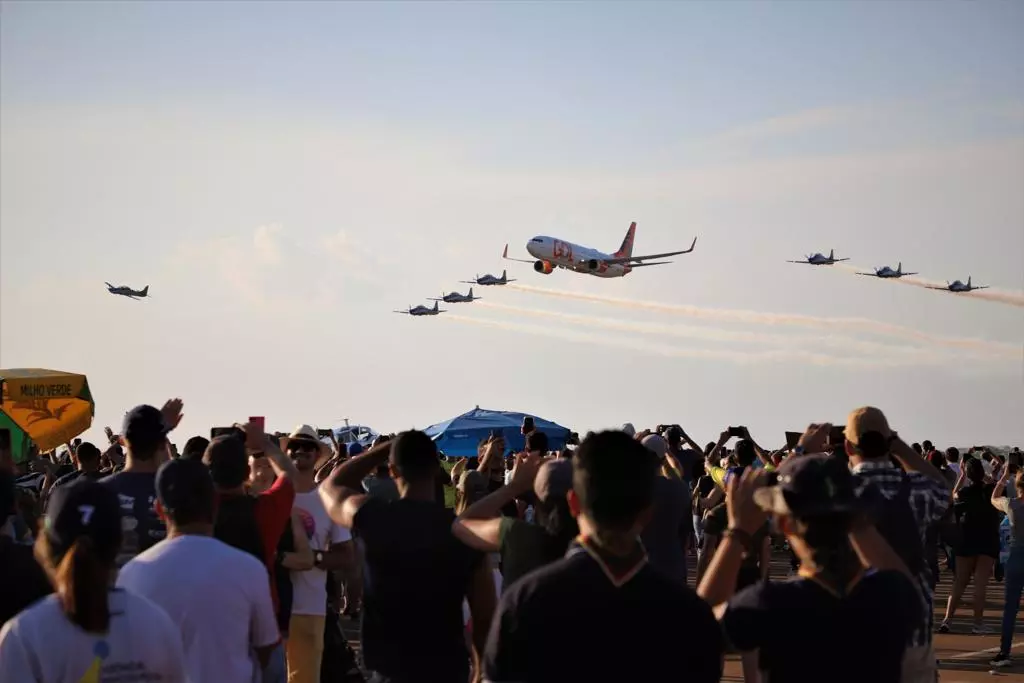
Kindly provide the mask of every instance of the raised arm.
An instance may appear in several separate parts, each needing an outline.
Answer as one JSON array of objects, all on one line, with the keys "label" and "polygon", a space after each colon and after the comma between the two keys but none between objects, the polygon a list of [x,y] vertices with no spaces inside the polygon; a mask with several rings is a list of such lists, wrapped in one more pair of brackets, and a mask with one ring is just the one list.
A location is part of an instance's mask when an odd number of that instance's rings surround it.
[{"label": "raised arm", "polygon": [[368,497],[362,491],[362,480],[376,470],[378,466],[387,462],[390,452],[390,443],[386,442],[373,447],[364,453],[342,463],[319,487],[320,496],[331,519],[338,525],[351,529],[355,515]]}]

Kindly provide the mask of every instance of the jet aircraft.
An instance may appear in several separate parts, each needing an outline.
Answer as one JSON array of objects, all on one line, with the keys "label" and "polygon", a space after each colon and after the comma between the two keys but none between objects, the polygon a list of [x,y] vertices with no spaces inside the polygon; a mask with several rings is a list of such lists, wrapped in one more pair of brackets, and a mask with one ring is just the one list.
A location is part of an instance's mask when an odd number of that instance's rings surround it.
[{"label": "jet aircraft", "polygon": [[133,300],[137,300],[140,298],[147,298],[149,286],[137,291],[125,286],[115,286],[107,282],[105,284],[108,288],[108,292],[117,295],[124,296]]},{"label": "jet aircraft", "polygon": [[428,300],[437,301],[442,301],[448,303],[459,303],[472,302],[483,297],[474,297],[472,286],[469,290],[468,294],[464,295],[457,292],[447,293],[448,294],[443,293],[441,298],[431,298]]},{"label": "jet aircraft", "polygon": [[973,286],[971,282],[971,278],[970,275],[966,283],[956,280],[951,283],[947,282],[947,286],[945,287],[929,286],[928,288],[938,290],[948,291],[956,293],[960,293],[989,288],[989,286]]},{"label": "jet aircraft", "polygon": [[875,273],[857,273],[857,275],[873,276],[884,279],[893,278],[900,278],[904,276],[917,275],[918,273],[914,272],[906,273],[902,272],[902,265],[900,262],[897,269],[895,271],[888,266],[884,266],[880,268],[875,268]]},{"label": "jet aircraft", "polygon": [[535,272],[549,274],[558,268],[605,278],[625,276],[637,267],[667,264],[672,262],[651,260],[693,252],[696,241],[695,237],[689,249],[650,255],[636,256],[632,255],[636,226],[636,222],[632,222],[618,251],[609,254],[547,236],[536,236],[527,243],[526,248],[535,261],[508,257],[508,244],[503,253],[503,259],[533,264]]},{"label": "jet aircraft", "polygon": [[441,312],[447,312],[443,309],[440,310],[436,301],[432,309],[422,305],[414,307],[411,307],[407,310],[396,310],[395,313],[406,314],[414,316],[430,316],[437,315]]},{"label": "jet aircraft", "polygon": [[473,281],[461,281],[459,282],[487,286],[500,286],[517,280],[507,278],[507,271],[503,270],[502,274],[500,278],[490,274],[486,274],[483,276],[477,276]]},{"label": "jet aircraft", "polygon": [[816,265],[833,265],[834,263],[851,260],[848,258],[844,258],[836,259],[834,256],[834,250],[830,250],[830,253],[827,257],[819,253],[808,255],[805,260],[795,261],[786,261],[790,263]]}]

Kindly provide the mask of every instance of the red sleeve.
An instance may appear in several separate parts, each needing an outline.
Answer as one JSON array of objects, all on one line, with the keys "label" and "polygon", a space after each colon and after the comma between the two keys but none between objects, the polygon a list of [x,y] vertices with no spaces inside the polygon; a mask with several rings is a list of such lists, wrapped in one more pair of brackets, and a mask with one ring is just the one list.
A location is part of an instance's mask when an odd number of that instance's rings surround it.
[{"label": "red sleeve", "polygon": [[296,493],[293,485],[287,477],[280,476],[270,488],[258,497],[255,512],[257,523],[263,538],[264,546],[267,550],[275,552],[281,537],[289,521]]}]

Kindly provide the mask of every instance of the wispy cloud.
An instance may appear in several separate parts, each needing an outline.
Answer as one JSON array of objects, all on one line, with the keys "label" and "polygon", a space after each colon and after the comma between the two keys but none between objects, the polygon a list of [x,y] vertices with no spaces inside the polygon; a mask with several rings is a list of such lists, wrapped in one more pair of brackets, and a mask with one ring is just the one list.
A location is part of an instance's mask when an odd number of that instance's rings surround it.
[{"label": "wispy cloud", "polygon": [[708,147],[733,144],[747,144],[769,139],[794,136],[814,130],[867,120],[871,115],[871,109],[863,106],[829,106],[809,109],[737,126],[706,138],[701,142]]}]

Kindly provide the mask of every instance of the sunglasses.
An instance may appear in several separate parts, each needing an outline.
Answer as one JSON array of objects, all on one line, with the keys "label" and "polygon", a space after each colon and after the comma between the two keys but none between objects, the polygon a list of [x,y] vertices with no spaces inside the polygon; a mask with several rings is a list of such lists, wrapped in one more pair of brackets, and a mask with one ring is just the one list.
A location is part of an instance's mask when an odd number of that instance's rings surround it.
[{"label": "sunglasses", "polygon": [[312,453],[317,451],[318,449],[317,445],[309,441],[295,440],[288,444],[288,450],[291,452]]}]

